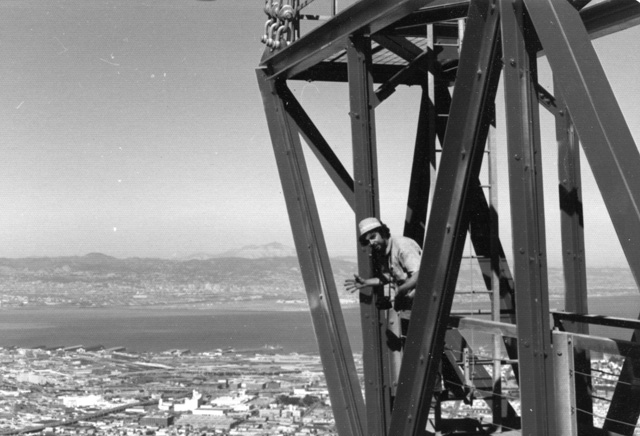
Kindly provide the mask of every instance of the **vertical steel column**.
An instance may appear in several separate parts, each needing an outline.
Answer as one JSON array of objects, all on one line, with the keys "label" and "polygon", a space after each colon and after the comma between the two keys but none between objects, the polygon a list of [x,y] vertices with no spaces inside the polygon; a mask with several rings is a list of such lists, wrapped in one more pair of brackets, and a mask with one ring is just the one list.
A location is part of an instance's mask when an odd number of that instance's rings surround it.
[{"label": "vertical steel column", "polygon": [[[534,23],[560,90],[569,110],[583,149],[599,188],[636,283],[640,283],[640,190],[638,182],[640,171],[640,154],[613,93],[578,12],[567,2],[547,0],[526,0],[527,7]],[[625,361],[604,426],[605,430],[629,435],[634,429],[624,423],[635,425],[640,415],[640,388],[636,374],[640,374],[640,358],[628,357]],[[640,336],[634,333],[632,340],[637,341]]]},{"label": "vertical steel column", "polygon": [[[560,93],[556,93],[556,104],[559,109],[555,114],[556,120],[556,137],[558,144],[558,162],[559,196],[561,215],[562,246],[565,288],[565,311],[588,315],[587,286],[584,243],[584,229],[581,184],[579,141],[565,103]],[[575,351],[574,364],[576,368],[575,387],[577,418],[580,428],[585,430],[593,427],[593,404],[591,396],[591,375],[590,352],[581,349]],[[573,333],[589,334],[588,324],[565,322],[565,329]]]},{"label": "vertical steel column", "polygon": [[[501,245],[499,237],[498,203],[497,166],[497,152],[495,136],[495,119],[494,126],[490,127],[487,141],[488,151],[489,206],[491,217],[489,225],[490,241],[490,264],[491,274],[490,278],[492,303],[492,320],[497,322],[501,321],[501,308],[502,302],[500,286],[503,274],[500,270],[501,254]],[[492,356],[493,360],[492,375],[492,411],[493,423],[499,430],[503,423],[502,368],[501,359],[503,339],[501,335],[493,334],[493,351]]]},{"label": "vertical steel column", "polygon": [[536,57],[529,52],[527,44],[536,36],[525,21],[523,4],[521,0],[500,0],[504,65],[504,84],[509,164],[510,190],[515,277],[516,283],[516,308],[518,327],[518,349],[520,376],[522,435],[555,436],[554,385],[549,326],[548,287],[545,238],[538,102],[534,84],[536,80]]},{"label": "vertical steel column", "polygon": [[572,344],[572,336],[566,333],[558,332],[552,332],[553,344],[553,356],[554,364],[557,407],[556,420],[557,436],[577,436],[580,434],[590,434],[589,432],[579,433],[578,429],[577,416],[575,404],[576,404],[574,356],[574,348]]},{"label": "vertical steel column", "polygon": [[637,283],[640,283],[640,192],[638,180],[640,172],[640,154],[627,125],[579,14],[568,2],[548,0],[524,0],[548,59],[558,86],[569,110],[585,154],[599,188],[629,265]]},{"label": "vertical steel column", "polygon": [[[427,213],[431,190],[431,180],[436,170],[435,142],[436,138],[436,119],[435,106],[431,98],[435,94],[432,92],[435,79],[427,74],[427,85],[423,85],[418,123],[408,198],[404,231],[404,235],[413,239],[422,247],[426,228]],[[401,361],[394,361],[396,387],[398,381]],[[396,311],[390,311],[389,316],[397,318],[396,324],[401,323]],[[432,67],[435,59],[431,55],[429,61]],[[397,353],[401,358],[403,353]],[[432,44],[432,39],[428,42]]]},{"label": "vertical steel column", "polygon": [[269,79],[263,70],[258,69],[257,74],[283,190],[309,304],[312,319],[329,391],[338,432],[342,435],[365,436],[365,428],[363,399],[334,280],[304,157],[298,132],[293,128],[295,124],[286,112],[284,104],[278,93],[278,83]]},{"label": "vertical steel column", "polygon": [[[470,185],[472,190],[469,199],[468,208],[470,215],[470,236],[487,287],[491,290],[491,282],[489,278],[495,275],[500,279],[498,283],[500,297],[499,302],[502,322],[516,323],[513,280],[498,233],[494,235],[490,228],[499,221],[496,209],[488,204],[479,179]],[[439,81],[435,88],[434,96],[437,115],[448,115],[450,111],[451,99],[446,83]],[[437,137],[443,144],[447,123],[447,116],[440,116],[436,124]],[[511,338],[503,337],[510,359],[517,359],[517,351],[515,341]],[[495,114],[495,106],[491,105],[490,113]],[[492,262],[484,262],[481,258],[489,258]],[[517,375],[517,365],[514,365],[514,370]],[[497,264],[492,264],[495,256]]]},{"label": "vertical steel column", "polygon": [[[356,224],[363,218],[374,216],[380,217],[374,111],[372,110],[373,82],[370,72],[371,64],[371,43],[369,38],[354,35],[348,40],[347,51],[354,171],[355,212]],[[391,407],[391,385],[389,365],[390,360],[384,338],[384,320],[375,303],[383,288],[376,288],[369,294],[360,293],[361,320],[363,337],[363,357],[365,384],[365,399],[367,411],[367,436],[386,436]],[[358,246],[358,262],[360,275],[370,278],[373,274],[372,262],[366,251]]]},{"label": "vertical steel column", "polygon": [[436,137],[435,122],[435,108],[431,100],[427,87],[423,85],[422,94],[414,152],[407,205],[404,231],[404,235],[413,239],[421,246],[423,244],[432,174],[435,174],[435,141]]},{"label": "vertical steel column", "polygon": [[[565,281],[565,310],[582,314],[588,314],[587,291],[587,284],[584,243],[584,227],[582,201],[580,161],[579,141],[566,105],[560,93],[556,93],[556,104],[559,109],[556,113],[556,137],[558,144],[558,162],[559,196],[561,215],[562,253]],[[578,323],[564,322],[565,327],[573,333],[588,334],[588,325],[584,323]]]},{"label": "vertical steel column", "polygon": [[469,17],[449,119],[425,243],[425,253],[422,257],[420,271],[401,371],[398,390],[391,421],[390,436],[422,434],[426,426],[436,377],[442,355],[445,335],[466,236],[469,216],[465,209],[470,183],[478,178],[487,134],[491,120],[487,110],[494,101],[499,74],[498,14],[488,1],[470,1]]}]

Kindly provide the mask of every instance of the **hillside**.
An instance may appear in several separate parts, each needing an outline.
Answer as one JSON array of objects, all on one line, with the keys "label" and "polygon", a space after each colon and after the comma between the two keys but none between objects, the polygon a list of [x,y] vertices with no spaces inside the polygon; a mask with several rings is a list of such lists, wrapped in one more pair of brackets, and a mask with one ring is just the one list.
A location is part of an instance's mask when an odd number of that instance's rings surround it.
[{"label": "hillside", "polygon": [[[134,258],[120,259],[97,253],[74,257],[0,259],[0,299],[3,307],[50,305],[102,307],[106,306],[173,305],[208,305],[236,301],[251,301],[306,300],[298,260],[295,256],[261,257],[254,254],[260,250],[252,250],[254,258],[238,257],[216,257],[203,259],[171,260],[148,258]],[[334,258],[332,265],[336,283],[342,295],[342,282],[356,271],[355,263]]]},{"label": "hillside", "polygon": [[[72,306],[97,307],[129,306],[185,307],[207,307],[231,303],[275,306],[279,303],[307,305],[298,259],[292,255],[293,250],[278,244],[263,246],[251,246],[216,256],[202,254],[179,260],[171,260],[150,258],[134,258],[120,259],[97,253],[74,257],[0,259],[0,307]],[[593,268],[588,271],[589,295],[637,295],[637,287],[628,269]],[[342,287],[343,282],[357,271],[357,263],[336,257],[331,262],[335,282],[340,298],[346,301],[357,302],[357,296],[346,293]],[[478,269],[468,263],[462,263],[457,288],[462,291],[484,290],[484,281]],[[562,298],[564,288],[562,270],[554,267],[549,272],[549,290],[551,298]],[[470,296],[456,298],[483,300],[488,296]]]}]

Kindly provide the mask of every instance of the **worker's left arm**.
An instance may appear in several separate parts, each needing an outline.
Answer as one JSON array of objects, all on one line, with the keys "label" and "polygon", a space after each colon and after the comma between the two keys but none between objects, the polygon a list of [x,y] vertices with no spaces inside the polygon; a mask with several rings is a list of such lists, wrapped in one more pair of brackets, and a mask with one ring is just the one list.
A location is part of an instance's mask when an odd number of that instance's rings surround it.
[{"label": "worker's left arm", "polygon": [[401,256],[404,268],[408,276],[406,280],[397,287],[396,291],[398,296],[412,299],[415,293],[415,289],[418,279],[421,260],[421,249],[416,243],[410,243],[404,245]]},{"label": "worker's left arm", "polygon": [[402,284],[397,287],[397,294],[405,296],[412,298],[414,293],[418,278],[418,273],[417,271],[407,278]]}]

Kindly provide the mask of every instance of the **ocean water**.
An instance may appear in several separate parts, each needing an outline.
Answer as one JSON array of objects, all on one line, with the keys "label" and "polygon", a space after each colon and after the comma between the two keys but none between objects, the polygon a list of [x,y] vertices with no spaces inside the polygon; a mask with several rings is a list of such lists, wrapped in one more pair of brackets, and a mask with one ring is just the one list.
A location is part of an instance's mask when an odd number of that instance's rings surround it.
[{"label": "ocean water", "polygon": [[[232,347],[237,350],[257,349],[268,346],[281,348],[283,352],[314,353],[318,351],[309,311],[226,311],[222,309],[190,310],[185,309],[123,308],[92,309],[88,308],[35,308],[31,309],[0,309],[0,347],[72,346],[77,345],[91,346],[100,345],[107,347],[124,346],[130,351],[145,352],[158,352],[174,349],[188,349],[198,352]],[[593,297],[589,299],[590,313],[611,316],[637,319],[640,312],[640,294]],[[362,351],[359,310],[356,306],[342,310],[352,349],[356,354]],[[626,339],[631,338],[631,332],[592,327],[593,334]],[[552,308],[561,308],[559,302],[551,302]]]},{"label": "ocean water", "polygon": [[[188,349],[199,352],[231,347],[238,350],[257,349],[265,346],[282,348],[283,352],[314,353],[318,351],[309,311],[226,311],[218,309],[194,310],[179,309],[175,310],[117,308],[98,309],[78,308],[34,308],[34,309],[0,310],[0,347],[16,346],[25,348],[43,346],[47,347],[80,345],[89,346],[101,345],[107,348],[121,346],[130,351],[145,352],[158,352],[173,349]],[[347,309],[345,313],[345,322],[351,332],[359,329],[359,319],[356,311]],[[354,342],[358,347],[358,339],[354,336]]]}]

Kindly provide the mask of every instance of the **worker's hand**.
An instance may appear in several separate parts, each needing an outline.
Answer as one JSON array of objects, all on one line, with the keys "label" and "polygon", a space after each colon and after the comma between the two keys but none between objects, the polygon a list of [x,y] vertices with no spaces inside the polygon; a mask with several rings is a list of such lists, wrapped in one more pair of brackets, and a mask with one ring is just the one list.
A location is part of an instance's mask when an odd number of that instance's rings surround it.
[{"label": "worker's hand", "polygon": [[356,274],[354,274],[354,278],[352,279],[346,279],[344,283],[345,289],[347,291],[351,293],[352,293],[362,288],[367,286],[366,281]]}]

